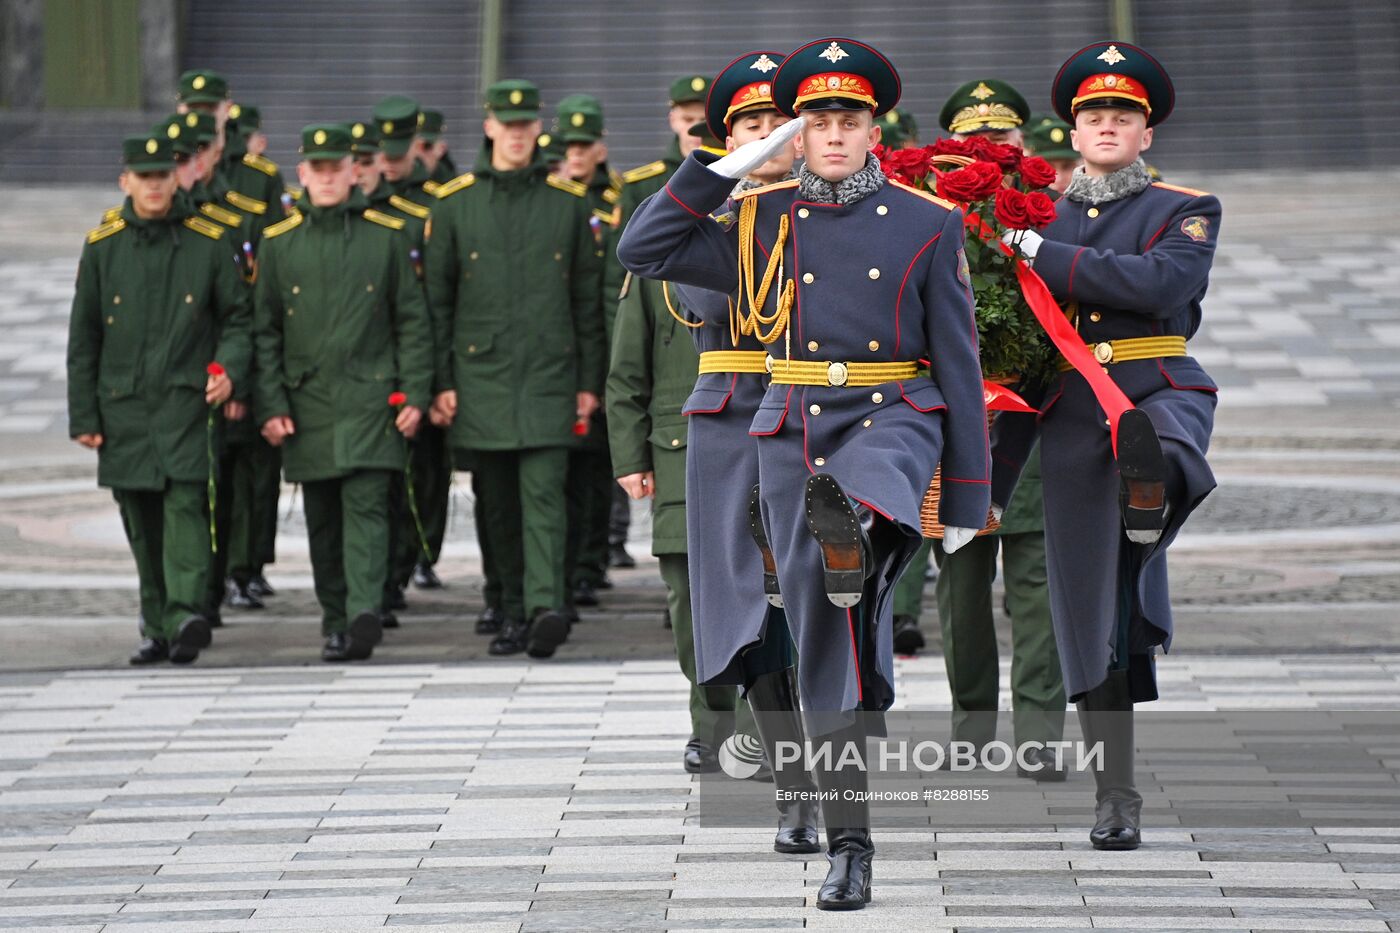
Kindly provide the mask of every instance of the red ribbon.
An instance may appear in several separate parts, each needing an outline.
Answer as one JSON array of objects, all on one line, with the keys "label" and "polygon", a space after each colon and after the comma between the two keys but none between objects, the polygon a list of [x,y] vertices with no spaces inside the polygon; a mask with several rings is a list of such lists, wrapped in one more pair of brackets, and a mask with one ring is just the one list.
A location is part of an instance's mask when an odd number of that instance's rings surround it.
[{"label": "red ribbon", "polygon": [[1007,387],[995,383],[984,381],[984,402],[988,411],[1000,411],[1030,413],[1036,413],[1037,409],[1029,405],[1018,394]]}]

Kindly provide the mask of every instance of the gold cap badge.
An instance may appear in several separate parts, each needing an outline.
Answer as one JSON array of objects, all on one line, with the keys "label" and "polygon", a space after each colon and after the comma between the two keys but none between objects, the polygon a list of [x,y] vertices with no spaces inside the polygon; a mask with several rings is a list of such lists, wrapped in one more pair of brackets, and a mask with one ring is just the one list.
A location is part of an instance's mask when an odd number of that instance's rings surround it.
[{"label": "gold cap badge", "polygon": [[1050,137],[1053,142],[1059,143],[1064,141],[1065,137],[1064,131],[1060,128],[1056,127],[1051,130]]},{"label": "gold cap badge", "polygon": [[236,120],[241,116],[241,108],[237,103],[233,103],[230,107],[228,113],[229,118]]},{"label": "gold cap badge", "polygon": [[694,77],[691,81],[691,89],[698,92],[705,88],[705,80],[700,77]]},{"label": "gold cap badge", "polygon": [[204,88],[206,84],[206,78],[202,75],[196,75],[192,81],[192,88],[195,90],[200,90]]},{"label": "gold cap badge", "polygon": [[572,126],[577,127],[582,127],[585,123],[585,116],[581,113],[574,113],[570,120]]},{"label": "gold cap badge", "polygon": [[326,142],[327,134],[324,130],[317,130],[313,136],[313,142],[317,145],[322,145]]},{"label": "gold cap badge", "polygon": [[362,138],[365,133],[365,126],[361,123],[356,123],[352,125],[351,134],[353,138]]},{"label": "gold cap badge", "polygon": [[198,117],[196,113],[190,111],[185,118],[185,124],[192,128],[196,127],[198,123]]},{"label": "gold cap badge", "polygon": [[979,100],[985,100],[995,95],[995,91],[989,87],[983,82],[979,82],[976,88],[970,92],[971,96]]},{"label": "gold cap badge", "polygon": [[158,141],[153,138],[146,141],[145,149],[148,154],[154,154],[158,151],[159,145]]},{"label": "gold cap badge", "polygon": [[385,134],[390,133],[394,130],[394,125],[392,121],[386,120],[381,125],[381,129]]},{"label": "gold cap badge", "polygon": [[513,105],[519,105],[523,100],[523,92],[517,89],[518,90],[512,90],[509,95],[509,102]]},{"label": "gold cap badge", "polygon": [[171,139],[177,139],[180,135],[180,127],[176,124],[172,123],[167,128],[167,136]]}]

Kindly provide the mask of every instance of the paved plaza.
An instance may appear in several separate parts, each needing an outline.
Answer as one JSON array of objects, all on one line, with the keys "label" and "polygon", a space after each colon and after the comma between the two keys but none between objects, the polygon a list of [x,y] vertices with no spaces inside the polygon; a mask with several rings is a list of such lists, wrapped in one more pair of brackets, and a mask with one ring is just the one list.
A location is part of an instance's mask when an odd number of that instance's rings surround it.
[{"label": "paved plaza", "polygon": [[[1144,745],[1139,756],[1145,847],[1133,853],[1094,852],[1087,841],[1093,782],[1083,774],[1062,785],[992,784],[1037,799],[1047,818],[1017,830],[938,829],[876,830],[875,903],[857,914],[827,914],[812,907],[826,859],[773,854],[770,829],[713,825],[694,816],[701,785],[679,767],[687,730],[685,683],[672,659],[655,561],[622,573],[551,662],[489,658],[471,625],[482,604],[468,482],[457,475],[441,592],[409,592],[410,608],[368,665],[323,665],[298,489],[283,488],[274,597],[263,612],[232,612],[194,668],[132,671],[124,660],[137,641],[135,573],[110,493],[95,487],[95,458],[66,439],[64,369],[67,312],[81,236],[118,197],[110,191],[8,190],[0,239],[0,930],[356,930],[380,927],[506,931],[768,929],[1400,930],[1400,741],[1374,740],[1375,771],[1359,778],[1316,750],[1260,759],[1243,746],[1184,761]],[[1212,461],[1221,484],[1172,551],[1178,639],[1161,665],[1162,711],[1205,716],[1235,710],[1400,710],[1400,173],[1322,174],[1303,191],[1295,177],[1168,178],[1220,193],[1226,214],[1204,327],[1192,350],[1223,388]],[[1296,805],[1297,824],[1247,827],[1178,808],[1194,780],[1234,782],[1239,802],[1276,793]],[[950,701],[931,602],[923,611],[929,651],[897,662],[900,709],[945,711]],[[634,521],[632,553],[648,553],[645,508]],[[946,779],[979,787],[977,774]]]}]

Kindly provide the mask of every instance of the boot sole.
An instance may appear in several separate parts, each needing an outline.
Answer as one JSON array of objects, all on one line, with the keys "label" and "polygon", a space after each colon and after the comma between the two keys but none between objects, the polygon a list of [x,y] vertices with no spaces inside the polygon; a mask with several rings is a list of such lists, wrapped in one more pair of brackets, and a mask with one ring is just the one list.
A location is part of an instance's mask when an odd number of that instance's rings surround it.
[{"label": "boot sole", "polygon": [[552,657],[559,646],[566,640],[569,630],[569,621],[560,614],[550,612],[539,616],[530,626],[526,644],[526,652],[529,657],[541,659]]},{"label": "boot sole", "polygon": [[1131,409],[1121,416],[1118,429],[1117,463],[1120,474],[1120,503],[1125,529],[1130,540],[1148,545],[1158,540],[1165,525],[1165,483],[1167,468],[1159,437],[1148,415],[1139,409]]},{"label": "boot sole", "polygon": [[865,579],[859,522],[849,501],[835,479],[825,474],[817,474],[808,478],[806,489],[806,525],[819,545],[822,560],[824,585],[829,601],[841,608],[851,608],[861,601]]},{"label": "boot sole", "polygon": [[372,654],[373,649],[383,638],[382,623],[377,613],[365,612],[358,615],[352,622],[348,630],[349,646],[346,653],[346,660],[367,660]]},{"label": "boot sole", "polygon": [[777,608],[784,608],[784,602],[780,589],[776,569],[776,563],[763,527],[759,499],[759,487],[755,486],[752,491],[749,505],[748,520],[751,535],[761,554],[765,597],[769,604]]}]

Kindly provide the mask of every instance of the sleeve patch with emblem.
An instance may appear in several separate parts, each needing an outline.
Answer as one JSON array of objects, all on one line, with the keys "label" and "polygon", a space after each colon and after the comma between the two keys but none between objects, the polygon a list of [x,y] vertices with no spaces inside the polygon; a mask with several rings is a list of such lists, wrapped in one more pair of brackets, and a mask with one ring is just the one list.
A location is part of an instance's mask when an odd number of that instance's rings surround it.
[{"label": "sleeve patch with emblem", "polygon": [[1209,220],[1202,216],[1191,216],[1182,221],[1181,228],[1182,232],[1195,242],[1206,242],[1209,237]]},{"label": "sleeve patch with emblem", "polygon": [[957,259],[958,263],[957,276],[960,283],[966,288],[971,289],[972,285],[971,280],[969,263],[964,249],[960,247],[957,251]]}]

